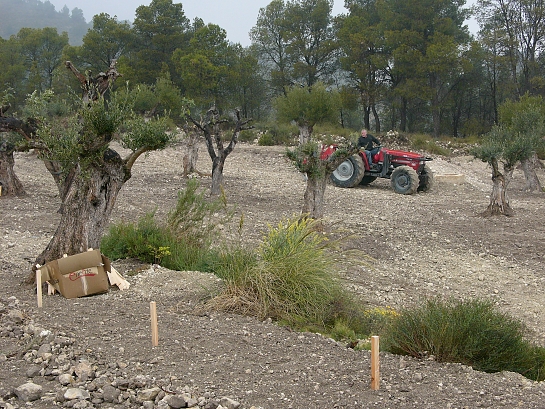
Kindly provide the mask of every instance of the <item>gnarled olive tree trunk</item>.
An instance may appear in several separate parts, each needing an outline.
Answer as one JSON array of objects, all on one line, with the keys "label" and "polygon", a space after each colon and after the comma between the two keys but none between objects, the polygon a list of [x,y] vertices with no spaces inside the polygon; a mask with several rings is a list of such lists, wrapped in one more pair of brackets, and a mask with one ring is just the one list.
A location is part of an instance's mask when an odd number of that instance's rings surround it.
[{"label": "gnarled olive tree trunk", "polygon": [[299,143],[300,145],[305,144],[310,142],[311,135],[313,131],[313,126],[306,124],[300,124],[298,125],[299,131]]},{"label": "gnarled olive tree trunk", "polygon": [[526,190],[529,192],[542,192],[543,189],[539,180],[535,169],[539,165],[539,161],[535,153],[529,158],[525,159],[521,161],[522,169],[524,173],[526,182]]},{"label": "gnarled olive tree trunk", "polygon": [[314,143],[310,143],[305,145],[299,145],[295,150],[287,152],[287,156],[293,163],[299,171],[306,174],[307,180],[302,209],[302,214],[314,219],[321,220],[325,213],[325,193],[328,179],[333,171],[343,162],[349,157],[359,150],[356,145],[340,146],[328,156],[324,157],[322,147]]},{"label": "gnarled olive tree trunk", "polygon": [[492,176],[493,188],[490,197],[490,202],[486,210],[480,214],[485,217],[497,215],[513,216],[514,212],[509,203],[506,192],[512,171],[512,169],[506,169],[506,176],[499,171],[499,167],[497,159],[492,159],[490,163],[492,167]]},{"label": "gnarled olive tree trunk", "polygon": [[325,201],[324,201],[327,182],[330,173],[323,173],[325,174],[308,177],[304,197],[304,201],[302,209],[302,214],[307,214],[314,219],[322,219],[325,212]]},{"label": "gnarled olive tree trunk", "polygon": [[83,175],[80,168],[76,167],[63,185],[64,196],[62,196],[61,219],[57,228],[51,240],[46,248],[37,258],[36,263],[42,265],[49,261],[59,258],[66,254],[75,254],[85,251],[89,248],[99,248],[101,239],[110,217],[120,190],[125,182],[131,177],[130,171],[119,155],[114,150],[108,150],[102,163],[95,164],[86,169]]},{"label": "gnarled olive tree trunk", "polygon": [[1,190],[0,195],[1,197],[16,196],[21,197],[26,195],[26,193],[22,183],[18,178],[14,170],[14,151],[11,149],[3,149],[0,143],[0,184]]},{"label": "gnarled olive tree trunk", "polygon": [[0,107],[0,186],[2,186],[1,196],[24,196],[26,193],[22,184],[16,175],[14,169],[14,154],[16,147],[12,140],[8,137],[8,133],[18,134],[21,139],[29,142],[36,131],[36,125],[30,121],[23,121],[16,118],[3,116],[10,107],[10,105]]}]

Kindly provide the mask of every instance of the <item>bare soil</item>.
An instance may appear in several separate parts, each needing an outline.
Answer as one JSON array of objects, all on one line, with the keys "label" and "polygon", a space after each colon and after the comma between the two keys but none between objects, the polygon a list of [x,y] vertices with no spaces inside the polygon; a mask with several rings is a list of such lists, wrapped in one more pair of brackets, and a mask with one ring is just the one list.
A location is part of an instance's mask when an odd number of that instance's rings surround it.
[{"label": "bare soil", "polygon": [[[159,266],[140,265],[132,259],[112,262],[132,285],[128,290],[70,300],[58,295],[44,297],[44,308],[36,308],[35,290],[23,283],[35,258],[47,244],[57,225],[59,200],[54,182],[42,163],[31,152],[16,156],[16,171],[29,195],[23,198],[0,198],[0,318],[7,313],[10,300],[35,324],[74,339],[79,355],[92,360],[97,368],[114,364],[127,376],[143,375],[194,391],[196,395],[229,396],[241,403],[241,407],[284,408],[545,408],[545,386],[513,373],[485,374],[459,364],[444,364],[381,353],[381,386],[378,391],[370,390],[370,354],[366,351],[356,351],[317,334],[297,333],[253,318],[219,313],[195,313],[198,302],[222,284],[210,274],[171,271]],[[476,297],[493,299],[499,308],[526,323],[529,339],[545,347],[545,203],[543,193],[526,193],[522,172],[517,170],[508,189],[515,217],[482,218],[478,215],[486,208],[491,187],[490,170],[484,163],[460,154],[451,158],[437,157],[429,164],[436,175],[464,174],[464,183],[438,182],[431,192],[405,196],[394,193],[386,179],[378,180],[369,186],[343,190],[329,185],[326,191],[326,222],[353,235],[347,245],[362,253],[362,262],[341,272],[345,284],[371,306],[404,308],[427,296],[441,295],[463,299]],[[244,217],[242,240],[256,245],[269,225],[300,213],[305,185],[305,179],[285,160],[285,148],[238,144],[227,160],[224,172],[226,198]],[[134,165],[133,175],[120,194],[111,222],[132,221],[154,209],[161,218],[172,208],[186,180],[182,178],[181,148],[177,147],[149,154]],[[0,408],[4,399],[21,407],[50,407],[51,403],[43,399],[27,404],[15,401],[9,391],[27,381],[28,361],[22,358],[29,347],[16,337],[0,336]],[[157,302],[160,346],[151,347],[149,301]],[[56,391],[60,385],[46,376],[32,379],[46,390]],[[204,147],[199,157],[199,170],[208,172],[211,166]],[[87,407],[142,407],[96,401]],[[210,180],[202,177],[202,186],[209,186]]]}]

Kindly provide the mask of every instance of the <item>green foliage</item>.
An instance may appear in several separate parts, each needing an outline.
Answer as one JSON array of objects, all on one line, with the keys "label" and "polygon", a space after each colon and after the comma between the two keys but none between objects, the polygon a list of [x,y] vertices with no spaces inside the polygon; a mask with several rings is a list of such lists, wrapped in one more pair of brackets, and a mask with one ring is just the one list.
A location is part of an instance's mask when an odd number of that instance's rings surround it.
[{"label": "green foliage", "polygon": [[276,143],[273,137],[270,133],[266,132],[266,133],[261,134],[258,140],[258,145],[261,146],[272,146],[276,145]]},{"label": "green foliage", "polygon": [[126,223],[120,222],[110,227],[108,233],[102,238],[101,245],[101,251],[106,255],[113,260],[124,258],[136,258],[149,263],[155,262],[155,254],[154,250],[163,247],[167,247],[172,241],[168,234],[156,222],[154,218],[154,213],[148,213],[135,224],[131,222]]},{"label": "green foliage", "polygon": [[272,122],[274,123],[258,124],[255,126],[261,133],[258,142],[259,145],[263,146],[284,145],[288,146],[293,145],[299,131],[297,127],[293,125],[284,123]]},{"label": "green foliage", "polygon": [[247,130],[242,130],[239,134],[238,141],[241,142],[252,142],[257,138],[257,134],[255,130],[254,129],[251,129]]},{"label": "green foliage", "polygon": [[[234,311],[254,314],[261,318],[269,317],[289,323],[301,321],[322,324],[330,319],[332,308],[336,300],[343,297],[343,291],[336,277],[331,273],[332,269],[331,258],[326,254],[327,238],[315,230],[316,221],[309,219],[297,219],[280,223],[275,227],[271,227],[258,250],[257,257],[243,251],[235,252],[236,269],[223,257],[223,263],[215,265],[214,272],[226,280],[226,290],[214,300],[215,306]],[[230,256],[228,261],[232,261],[234,257]]]},{"label": "green foliage", "polygon": [[545,356],[542,348],[537,348],[525,341],[523,325],[518,321],[496,310],[492,301],[474,300],[467,301],[441,300],[437,298],[426,301],[416,307],[402,311],[388,328],[385,341],[386,349],[393,353],[421,357],[432,355],[440,362],[457,362],[472,366],[478,370],[489,372],[504,371],[514,371],[536,380],[545,380]]},{"label": "green foliage", "polygon": [[300,126],[308,126],[312,127],[319,122],[336,122],[339,110],[340,100],[338,93],[328,91],[323,83],[318,83],[309,88],[297,87],[293,87],[287,92],[285,96],[279,96],[274,100],[274,104],[277,114],[279,120],[287,123],[294,121]]},{"label": "green foliage", "polygon": [[421,150],[433,154],[445,156],[449,156],[451,152],[447,149],[437,144],[437,142],[428,135],[419,134],[415,134],[410,138],[411,147],[416,150]]},{"label": "green foliage", "polygon": [[[83,45],[76,47],[70,47],[64,50],[64,58],[72,61],[74,65],[84,67],[94,73],[100,72],[111,64],[113,59],[119,58],[124,59],[127,50],[134,41],[133,35],[129,21],[119,21],[117,16],[111,16],[106,13],[100,13],[93,16],[92,21],[92,27],[85,34],[83,38]],[[121,68],[125,76],[130,71],[126,71],[122,64],[117,68]]]},{"label": "green foliage", "polygon": [[165,133],[165,121],[157,120],[144,123],[143,118],[132,117],[132,101],[124,94],[113,93],[108,101],[101,98],[89,104],[83,104],[79,101],[79,109],[76,115],[62,116],[51,116],[52,108],[62,112],[70,112],[71,106],[65,102],[55,99],[54,93],[48,90],[42,93],[35,92],[28,97],[24,113],[29,117],[34,118],[40,125],[37,132],[37,142],[45,148],[40,151],[41,158],[58,162],[64,172],[79,164],[83,171],[89,166],[93,166],[102,161],[103,154],[113,137],[122,124],[127,124],[129,132],[124,135],[122,141],[125,147],[136,150],[145,146],[147,150],[163,148],[171,137]]},{"label": "green foliage", "polygon": [[310,142],[299,145],[295,148],[286,150],[286,156],[301,173],[305,173],[311,177],[319,177],[326,174],[326,161],[322,160],[320,156],[321,154],[321,145],[314,142]]},{"label": "green foliage", "polygon": [[337,145],[337,149],[328,157],[324,159],[322,157],[322,145],[315,142],[310,142],[299,145],[292,150],[288,149],[285,154],[295,167],[302,173],[306,173],[309,178],[324,176],[332,172],[348,157],[356,153],[358,149],[354,143],[348,142],[341,143]]},{"label": "green foliage", "polygon": [[219,223],[229,221],[230,213],[220,220],[218,215],[225,207],[225,203],[219,200],[207,203],[203,193],[198,191],[199,187],[197,180],[189,180],[186,189],[179,193],[177,205],[169,214],[164,223],[157,222],[154,213],[149,213],[135,223],[127,223],[121,222],[111,226],[108,232],[103,238],[101,244],[101,249],[105,255],[114,260],[127,257],[136,258],[149,263],[160,263],[165,267],[176,270],[194,270],[205,269],[215,252],[210,250],[211,241]]},{"label": "green foliage", "polygon": [[224,196],[210,202],[206,200],[204,190],[199,191],[199,182],[195,179],[189,179],[185,189],[178,194],[178,200],[175,208],[169,214],[167,218],[167,225],[174,237],[182,238],[201,245],[206,245],[218,227],[214,222],[213,215],[223,210],[227,210]]},{"label": "green foliage", "polygon": [[165,148],[176,136],[175,134],[166,132],[169,122],[167,117],[158,118],[154,120],[146,121],[141,117],[137,117],[125,122],[127,132],[122,135],[121,142],[124,147],[133,151],[144,148],[147,150],[156,150]]},{"label": "green foliage", "polygon": [[545,144],[543,137],[545,133],[545,104],[541,97],[525,95],[515,102],[507,101],[499,107],[500,122],[492,128],[490,132],[486,134],[481,145],[472,151],[474,156],[489,163],[494,160],[502,160],[508,168],[513,168],[518,161],[528,159],[533,153],[542,149]]},{"label": "green foliage", "polygon": [[342,139],[349,140],[354,140],[354,143],[358,138],[352,138],[354,130],[348,128],[344,128],[337,124],[332,122],[327,123],[322,123],[318,124],[314,127],[313,132],[316,136],[317,139],[321,139],[323,143],[328,144],[328,142],[335,143]]}]

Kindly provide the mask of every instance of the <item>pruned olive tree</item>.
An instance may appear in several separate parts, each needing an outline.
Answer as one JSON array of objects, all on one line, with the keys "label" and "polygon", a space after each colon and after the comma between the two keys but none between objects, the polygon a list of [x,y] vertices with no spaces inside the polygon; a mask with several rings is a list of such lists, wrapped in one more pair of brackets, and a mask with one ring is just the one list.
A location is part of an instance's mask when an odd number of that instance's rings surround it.
[{"label": "pruned olive tree", "polygon": [[349,157],[358,151],[356,144],[348,143],[338,146],[336,150],[329,156],[325,158],[322,154],[322,146],[314,142],[310,142],[298,146],[297,148],[287,151],[287,155],[297,169],[306,175],[307,179],[307,183],[304,195],[304,200],[302,210],[302,214],[307,215],[314,219],[322,219],[325,212],[325,206],[324,197],[328,179],[333,171],[343,162]]},{"label": "pruned olive tree", "polygon": [[204,136],[208,152],[212,162],[212,181],[210,193],[211,197],[220,195],[223,182],[223,171],[226,158],[233,150],[237,144],[239,135],[242,130],[252,129],[248,124],[252,119],[242,119],[239,111],[235,109],[234,124],[231,137],[227,146],[225,147],[222,137],[222,125],[229,122],[226,118],[221,118],[217,108],[214,106],[207,111],[205,117],[198,121],[188,115],[188,119],[201,131]]},{"label": "pruned olive tree", "polygon": [[[64,254],[75,254],[91,248],[99,248],[102,236],[121,188],[130,179],[132,167],[137,159],[145,152],[165,148],[174,136],[167,133],[166,121],[162,119],[145,120],[132,111],[133,93],[110,93],[108,99],[103,97],[117,77],[110,71],[100,74],[103,78],[87,78],[79,73],[72,65],[67,63],[68,67],[80,81],[84,96],[74,114],[64,118],[51,118],[44,115],[44,108],[52,92],[31,95],[27,102],[29,111],[39,124],[35,138],[40,157],[44,160],[59,189],[61,201],[60,222],[48,246],[35,260],[38,265],[60,257]],[[118,140],[129,152],[124,158],[110,146],[113,140]]]},{"label": "pruned olive tree", "polygon": [[507,194],[507,189],[513,173],[518,162],[524,161],[532,157],[539,148],[544,145],[545,123],[543,105],[539,97],[524,96],[517,102],[508,102],[500,107],[500,121],[485,137],[481,145],[473,150],[474,156],[490,164],[492,171],[492,178],[493,186],[489,205],[482,215],[487,216],[500,215],[513,216],[514,212],[510,205]]}]

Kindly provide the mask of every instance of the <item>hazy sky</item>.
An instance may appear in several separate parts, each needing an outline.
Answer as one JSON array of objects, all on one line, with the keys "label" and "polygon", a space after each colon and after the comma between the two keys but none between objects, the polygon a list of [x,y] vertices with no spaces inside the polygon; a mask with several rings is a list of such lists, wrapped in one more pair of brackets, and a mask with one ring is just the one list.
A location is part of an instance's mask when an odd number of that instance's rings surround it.
[{"label": "hazy sky", "polygon": [[[271,0],[184,0],[180,1],[174,0],[173,3],[182,3],[185,14],[191,21],[196,17],[202,18],[205,23],[216,24],[227,31],[227,39],[232,42],[237,42],[245,46],[250,45],[249,31],[256,24],[259,9],[267,6]],[[94,15],[104,12],[121,20],[134,21],[136,8],[142,5],[149,5],[152,0],[123,0],[119,1],[105,0],[49,0],[59,12],[66,5],[70,11],[76,7],[83,10],[84,16],[87,22],[91,22]],[[345,13],[344,0],[334,0],[333,15]],[[468,0],[468,4],[473,0]]]}]

